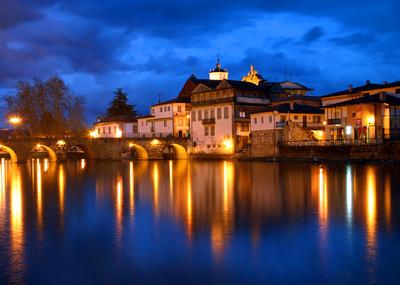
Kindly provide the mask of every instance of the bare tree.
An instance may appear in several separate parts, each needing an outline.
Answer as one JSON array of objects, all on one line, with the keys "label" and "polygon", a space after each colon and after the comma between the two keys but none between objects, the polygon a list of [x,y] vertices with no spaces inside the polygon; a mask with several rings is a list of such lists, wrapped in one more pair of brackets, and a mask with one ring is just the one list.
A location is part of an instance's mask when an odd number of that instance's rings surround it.
[{"label": "bare tree", "polygon": [[84,107],[85,99],[81,96],[77,96],[71,93],[69,88],[59,76],[54,76],[45,81],[36,79],[32,81],[22,81],[18,83],[16,94],[12,95],[6,96],[6,101],[8,109],[7,114],[17,114],[22,117],[23,127],[29,130],[32,136],[51,137],[73,135],[85,128]]}]

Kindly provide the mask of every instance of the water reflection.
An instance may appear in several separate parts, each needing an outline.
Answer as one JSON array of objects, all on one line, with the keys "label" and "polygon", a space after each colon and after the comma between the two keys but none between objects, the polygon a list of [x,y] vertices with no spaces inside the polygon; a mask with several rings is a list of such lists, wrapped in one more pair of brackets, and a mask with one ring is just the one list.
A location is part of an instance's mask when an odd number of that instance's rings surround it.
[{"label": "water reflection", "polygon": [[[369,280],[378,280],[382,253],[381,249],[389,237],[386,231],[399,231],[394,218],[397,212],[400,198],[392,192],[400,183],[396,178],[399,167],[348,165],[325,165],[248,162],[163,161],[108,163],[93,163],[80,160],[74,163],[55,164],[35,159],[30,166],[10,164],[2,158],[0,168],[0,251],[10,253],[0,264],[0,269],[8,267],[9,282],[36,270],[35,266],[56,266],[34,258],[36,252],[45,252],[57,255],[60,261],[68,253],[72,260],[80,260],[81,248],[88,248],[88,256],[100,251],[108,258],[117,252],[128,269],[133,260],[149,267],[164,263],[162,257],[169,258],[168,254],[178,254],[170,260],[181,261],[182,256],[189,256],[191,262],[184,261],[180,265],[172,264],[170,268],[203,264],[210,260],[219,270],[227,270],[223,262],[231,262],[232,270],[240,271],[244,260],[250,264],[247,269],[251,276],[266,276],[265,268],[271,268],[268,277],[274,279],[274,268],[289,266],[300,271],[299,276],[308,276],[307,270],[298,265],[298,261],[306,259],[319,274],[331,274],[337,267],[344,271],[353,269],[343,261],[343,255],[358,266],[356,271],[368,274]],[[43,241],[38,249],[38,236]],[[187,249],[196,254],[185,255]],[[94,260],[90,263],[94,267],[98,266]],[[365,263],[357,264],[361,258]],[[8,265],[2,268],[2,262]],[[104,282],[113,283],[111,279]]]},{"label": "water reflection", "polygon": [[15,164],[11,164],[11,172],[12,174],[10,178],[11,182],[10,217],[10,233],[11,245],[10,250],[11,256],[12,278],[12,283],[17,283],[21,282],[21,277],[23,276],[23,272],[25,268],[24,263],[24,251],[23,212],[23,200],[21,184],[21,177],[20,170]]}]

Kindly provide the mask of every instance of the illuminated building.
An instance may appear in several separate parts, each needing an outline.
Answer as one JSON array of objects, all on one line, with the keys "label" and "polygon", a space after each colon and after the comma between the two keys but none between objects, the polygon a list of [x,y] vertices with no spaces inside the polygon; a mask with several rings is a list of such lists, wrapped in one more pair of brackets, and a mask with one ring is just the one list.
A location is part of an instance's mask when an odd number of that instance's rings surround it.
[{"label": "illuminated building", "polygon": [[353,88],[350,84],[349,89],[342,91],[333,93],[322,97],[322,103],[325,110],[326,124],[326,139],[350,141],[356,140],[385,139],[398,138],[400,134],[400,81],[391,83],[377,84],[373,84],[368,81],[365,85]]},{"label": "illuminated building", "polygon": [[138,119],[138,137],[167,137],[171,136],[180,137],[187,137],[189,130],[189,125],[188,112],[190,100],[189,98],[177,98],[162,102],[151,106],[151,115],[140,117]]},{"label": "illuminated building", "polygon": [[93,129],[90,133],[90,137],[95,138],[110,138],[133,137],[137,136],[138,127],[137,122],[137,118],[132,116],[115,116],[117,117],[103,118],[99,118],[95,124],[94,123]]},{"label": "illuminated building", "polygon": [[[232,154],[237,152],[246,147],[249,141],[250,129],[250,113],[260,110],[269,103],[267,96],[266,89],[262,86],[257,85],[252,82],[231,80],[226,79],[220,80],[214,80],[214,76],[211,71],[209,80],[203,80],[191,93],[191,106],[190,125],[192,146],[191,153],[212,154]],[[255,77],[250,80],[260,79],[253,67],[252,67],[249,73]],[[250,79],[246,75],[243,80]]]}]

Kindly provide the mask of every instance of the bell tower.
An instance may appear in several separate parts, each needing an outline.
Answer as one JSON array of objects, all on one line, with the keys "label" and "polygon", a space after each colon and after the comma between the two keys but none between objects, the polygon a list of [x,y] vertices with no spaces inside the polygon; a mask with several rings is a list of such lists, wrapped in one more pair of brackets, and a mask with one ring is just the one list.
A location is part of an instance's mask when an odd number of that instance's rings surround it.
[{"label": "bell tower", "polygon": [[222,68],[220,63],[220,59],[218,56],[217,61],[217,63],[215,68],[210,70],[209,75],[209,79],[212,80],[228,80],[228,76],[229,74],[227,70]]}]

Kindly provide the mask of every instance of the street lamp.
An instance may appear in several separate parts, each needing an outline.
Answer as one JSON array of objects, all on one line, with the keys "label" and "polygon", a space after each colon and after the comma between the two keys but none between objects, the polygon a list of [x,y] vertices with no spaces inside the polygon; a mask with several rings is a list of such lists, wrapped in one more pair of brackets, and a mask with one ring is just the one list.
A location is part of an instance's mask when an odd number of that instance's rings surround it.
[{"label": "street lamp", "polygon": [[13,133],[15,136],[15,133],[17,125],[21,124],[22,120],[22,118],[17,116],[12,116],[9,118],[9,122],[13,127]]}]

